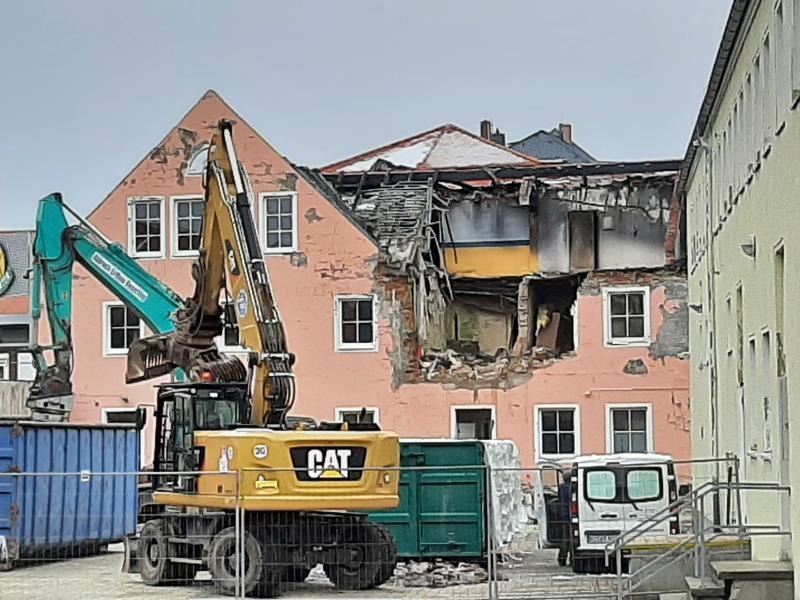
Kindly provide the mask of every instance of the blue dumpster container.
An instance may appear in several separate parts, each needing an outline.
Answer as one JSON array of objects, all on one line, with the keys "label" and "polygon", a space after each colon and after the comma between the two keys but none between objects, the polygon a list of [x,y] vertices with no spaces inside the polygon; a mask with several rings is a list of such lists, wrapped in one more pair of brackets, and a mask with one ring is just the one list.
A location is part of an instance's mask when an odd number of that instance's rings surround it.
[{"label": "blue dumpster container", "polygon": [[108,544],[122,540],[136,530],[138,505],[137,484],[140,459],[140,432],[131,425],[83,425],[10,420],[0,420],[0,568],[11,568],[15,561],[36,557],[51,558],[96,552]]}]

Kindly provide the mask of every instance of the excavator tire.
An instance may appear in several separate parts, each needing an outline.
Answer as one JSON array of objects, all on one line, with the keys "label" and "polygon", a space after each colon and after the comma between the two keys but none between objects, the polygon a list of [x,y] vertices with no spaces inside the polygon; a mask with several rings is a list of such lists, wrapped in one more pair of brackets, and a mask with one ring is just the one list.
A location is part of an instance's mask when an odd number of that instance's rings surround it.
[{"label": "excavator tire", "polygon": [[142,530],[138,543],[138,553],[137,560],[140,573],[144,583],[151,586],[170,585],[185,585],[191,583],[199,569],[199,565],[173,562],[169,560],[169,547],[163,521],[157,519],[146,522]]},{"label": "excavator tire", "polygon": [[[245,573],[243,578],[244,594],[249,597],[266,598],[274,598],[278,596],[279,588],[274,572],[270,570],[266,560],[266,549],[263,543],[255,537],[252,532],[246,530],[242,542],[245,555],[244,562]],[[235,595],[237,591],[237,540],[235,527],[228,527],[216,534],[211,542],[208,561],[208,567],[218,593],[225,595]]]},{"label": "excavator tire", "polygon": [[323,565],[326,574],[336,588],[346,590],[360,590],[374,588],[386,582],[392,575],[396,561],[396,549],[393,538],[382,526],[366,521],[360,521],[343,528],[337,541],[349,551],[349,560]]}]

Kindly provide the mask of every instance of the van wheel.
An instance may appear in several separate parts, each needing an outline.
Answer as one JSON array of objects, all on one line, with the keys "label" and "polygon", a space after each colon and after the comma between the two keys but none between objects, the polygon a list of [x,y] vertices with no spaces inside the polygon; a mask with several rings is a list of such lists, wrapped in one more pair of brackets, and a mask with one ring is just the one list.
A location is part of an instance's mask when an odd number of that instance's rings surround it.
[{"label": "van wheel", "polygon": [[583,574],[587,572],[587,560],[583,558],[573,558],[572,566],[573,572],[579,574]]}]

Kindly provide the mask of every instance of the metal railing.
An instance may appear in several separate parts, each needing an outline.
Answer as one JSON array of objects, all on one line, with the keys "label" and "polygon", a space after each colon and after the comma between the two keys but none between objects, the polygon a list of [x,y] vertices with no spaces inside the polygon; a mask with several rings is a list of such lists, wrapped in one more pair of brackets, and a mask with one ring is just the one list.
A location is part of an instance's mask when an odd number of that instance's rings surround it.
[{"label": "metal railing", "polygon": [[[618,600],[644,593],[657,593],[650,590],[646,592],[639,591],[646,583],[692,553],[693,562],[693,577],[705,578],[709,544],[723,537],[732,537],[740,542],[740,547],[754,536],[791,536],[791,531],[784,530],[780,524],[754,525],[744,523],[742,511],[742,493],[747,491],[764,492],[791,493],[790,487],[767,482],[739,482],[738,477],[738,459],[737,468],[727,482],[710,481],[691,491],[689,495],[678,499],[662,510],[623,533],[605,546],[604,553],[606,565],[614,558],[616,570],[616,596]],[[675,542],[666,550],[630,573],[624,573],[625,556],[634,542],[675,517],[688,507],[691,512],[692,532],[688,535],[674,536]],[[720,523],[708,518],[708,498],[716,500],[722,492],[726,497],[726,522]],[[736,519],[731,519],[732,499],[735,499]],[[663,592],[673,592],[677,590],[659,590]]]}]

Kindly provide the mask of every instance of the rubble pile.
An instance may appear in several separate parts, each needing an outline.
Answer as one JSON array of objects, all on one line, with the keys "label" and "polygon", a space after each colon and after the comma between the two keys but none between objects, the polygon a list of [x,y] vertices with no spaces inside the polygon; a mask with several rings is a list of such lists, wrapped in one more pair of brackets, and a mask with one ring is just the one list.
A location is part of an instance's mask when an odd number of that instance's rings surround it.
[{"label": "rubble pile", "polygon": [[561,357],[574,354],[570,353],[560,353],[549,348],[535,347],[520,356],[511,356],[506,349],[500,348],[494,356],[481,353],[462,353],[450,348],[443,350],[432,349],[420,357],[419,361],[421,373],[425,381],[432,382],[473,381],[477,382],[500,380],[515,375],[528,375],[534,370],[544,368],[552,364]]},{"label": "rubble pile", "polygon": [[393,583],[406,587],[445,587],[459,585],[478,584],[488,581],[488,572],[479,565],[461,562],[456,565],[440,560],[431,562],[423,561],[419,562],[411,561],[407,563],[398,563],[394,573]]}]

